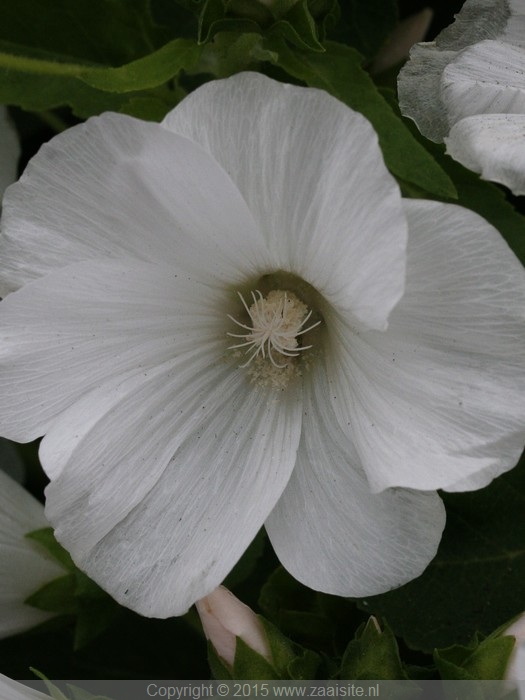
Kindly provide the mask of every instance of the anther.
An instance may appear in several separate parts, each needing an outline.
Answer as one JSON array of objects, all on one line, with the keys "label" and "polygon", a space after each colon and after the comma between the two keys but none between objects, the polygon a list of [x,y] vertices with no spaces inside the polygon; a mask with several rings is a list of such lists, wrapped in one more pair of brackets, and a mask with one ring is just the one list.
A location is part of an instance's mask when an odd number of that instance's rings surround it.
[{"label": "anther", "polygon": [[251,322],[251,326],[240,322],[232,316],[227,315],[235,324],[246,331],[245,333],[227,333],[231,337],[244,339],[244,342],[229,346],[229,349],[236,349],[245,348],[249,358],[241,367],[248,367],[257,357],[267,360],[277,369],[284,369],[303,351],[312,347],[311,345],[299,345],[298,338],[319,325],[320,321],[305,327],[313,312],[291,292],[279,290],[273,290],[264,298],[260,290],[251,293],[253,303],[249,307],[241,293],[238,294]]}]

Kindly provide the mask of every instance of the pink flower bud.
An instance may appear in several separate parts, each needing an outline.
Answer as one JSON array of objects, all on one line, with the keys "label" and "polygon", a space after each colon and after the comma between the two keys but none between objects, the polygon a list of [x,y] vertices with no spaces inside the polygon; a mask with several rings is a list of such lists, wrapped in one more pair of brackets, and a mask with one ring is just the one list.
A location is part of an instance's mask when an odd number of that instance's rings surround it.
[{"label": "pink flower bud", "polygon": [[216,652],[228,665],[233,666],[236,648],[236,637],[240,637],[246,645],[271,662],[271,653],[263,627],[259,619],[252,610],[238,599],[228,590],[222,586],[218,586],[212,593],[196,602],[196,607],[200,617],[205,635],[212,644]]}]

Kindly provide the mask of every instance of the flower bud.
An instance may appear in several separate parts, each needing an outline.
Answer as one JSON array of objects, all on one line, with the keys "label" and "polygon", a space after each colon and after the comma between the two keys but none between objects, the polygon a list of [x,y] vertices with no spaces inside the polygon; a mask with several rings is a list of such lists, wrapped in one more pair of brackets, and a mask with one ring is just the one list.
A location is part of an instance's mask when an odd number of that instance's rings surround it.
[{"label": "flower bud", "polygon": [[229,666],[233,666],[236,649],[236,638],[240,637],[246,645],[269,661],[271,661],[271,654],[267,638],[260,620],[250,608],[239,600],[228,590],[222,586],[218,586],[212,593],[198,601],[196,605],[206,637],[212,644],[216,652]]}]

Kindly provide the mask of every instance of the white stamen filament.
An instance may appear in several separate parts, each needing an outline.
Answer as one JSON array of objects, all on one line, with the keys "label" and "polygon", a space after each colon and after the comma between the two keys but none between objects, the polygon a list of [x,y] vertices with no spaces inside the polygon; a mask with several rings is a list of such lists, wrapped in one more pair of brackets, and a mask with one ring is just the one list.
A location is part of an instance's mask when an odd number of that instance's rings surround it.
[{"label": "white stamen filament", "polygon": [[306,328],[302,328],[310,318],[312,313],[293,293],[279,290],[272,290],[265,298],[260,291],[251,292],[253,303],[249,308],[241,293],[238,294],[252,324],[251,326],[242,323],[229,314],[228,317],[238,326],[246,330],[246,333],[227,333],[232,337],[245,339],[244,342],[229,346],[229,349],[247,348],[246,353],[251,353],[250,358],[240,367],[247,367],[258,356],[269,359],[272,365],[277,368],[282,369],[288,366],[289,362],[280,363],[276,361],[274,353],[284,357],[294,358],[299,356],[301,351],[311,348],[311,345],[299,347],[297,338],[319,325],[320,320]]}]

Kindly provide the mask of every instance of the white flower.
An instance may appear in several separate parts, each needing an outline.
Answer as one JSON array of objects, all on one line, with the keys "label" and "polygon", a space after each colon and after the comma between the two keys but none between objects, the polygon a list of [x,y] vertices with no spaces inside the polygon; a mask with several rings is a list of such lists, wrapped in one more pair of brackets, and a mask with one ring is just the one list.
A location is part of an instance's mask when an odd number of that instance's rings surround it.
[{"label": "white flower", "polygon": [[398,83],[400,106],[403,113],[413,119],[422,133],[433,141],[446,143],[448,154],[484,178],[504,184],[516,194],[525,194],[525,0],[467,0],[453,25],[441,32],[434,42],[418,44],[413,48],[410,59],[400,74]]},{"label": "white flower", "polygon": [[50,696],[23,684],[13,680],[4,675],[0,674],[0,698],[3,700],[50,700]]},{"label": "white flower", "polygon": [[217,653],[229,666],[233,666],[236,650],[236,641],[237,637],[241,638],[246,645],[269,661],[273,660],[267,637],[261,622],[255,613],[222,585],[205,597],[195,603],[206,637],[211,643]]},{"label": "white flower", "polygon": [[0,469],[0,638],[16,634],[31,628],[50,618],[51,614],[25,604],[26,599],[55,578],[64,575],[65,571],[39,544],[25,537],[27,533],[50,526],[44,515],[44,507],[20,485]]},{"label": "white flower", "polygon": [[434,555],[444,526],[444,509],[435,489],[476,489],[516,463],[525,440],[524,361],[525,273],[496,230],[469,210],[429,201],[404,201],[384,165],[375,134],[365,119],[322,91],[279,84],[255,73],[209,83],[190,95],[159,125],[109,113],[71,129],[44,146],[6,196],[2,248],[4,287],[17,290],[1,302],[0,390],[11,399],[0,406],[0,432],[21,442],[45,434],[39,454],[50,479],[45,512],[79,567],[122,603],[146,615],[176,615],[217,587],[264,523],[282,565],[307,586],[336,594],[358,597],[386,591],[419,575]]},{"label": "white flower", "polygon": [[0,203],[6,187],[15,181],[17,173],[17,167],[20,150],[18,138],[17,134],[10,120],[6,108],[0,105]]}]

